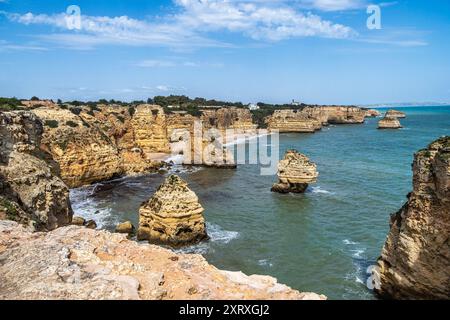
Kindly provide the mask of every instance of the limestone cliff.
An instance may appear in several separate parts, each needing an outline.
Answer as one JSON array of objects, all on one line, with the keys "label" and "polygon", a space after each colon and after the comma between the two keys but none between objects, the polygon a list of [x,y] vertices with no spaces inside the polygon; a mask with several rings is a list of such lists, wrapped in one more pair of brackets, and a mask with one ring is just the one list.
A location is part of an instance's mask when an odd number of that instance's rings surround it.
[{"label": "limestone cliff", "polygon": [[163,299],[202,299],[206,300],[229,299],[278,299],[323,300],[325,296],[312,293],[302,293],[278,282],[273,277],[256,275],[247,276],[240,272],[222,271],[209,264],[202,256],[189,254],[176,254],[169,250],[152,245],[138,243],[126,239],[126,235],[94,230],[76,226],[63,227],[48,233],[29,233],[16,223],[8,221],[0,222],[0,299],[66,300],[77,299],[99,300],[108,299],[150,300]]},{"label": "limestone cliff", "polygon": [[157,243],[165,243],[173,245],[178,245],[194,243],[207,238],[205,223],[203,216],[203,208],[198,201],[198,198],[194,192],[188,188],[187,183],[175,175],[170,175],[151,198],[140,207],[139,214],[139,219],[138,240],[147,240]]},{"label": "limestone cliff", "polygon": [[[88,107],[70,108],[61,108],[55,105],[54,107],[39,107],[31,111],[44,121],[44,132],[42,142],[42,148],[48,151],[59,164],[62,178],[69,187],[76,187],[113,178],[121,175],[151,172],[158,168],[160,164],[147,158],[142,148],[148,143],[152,144],[152,140],[146,140],[140,130],[145,129],[149,137],[153,134],[151,125],[145,126],[145,120],[152,116],[151,110],[144,116],[146,108],[141,107],[136,119],[131,115],[129,108],[118,106],[107,106],[99,105],[92,110]],[[136,137],[135,128],[141,126]],[[155,147],[159,146],[155,143]]]},{"label": "limestone cliff", "polygon": [[385,115],[387,117],[388,117],[405,118],[406,116],[407,115],[403,112],[396,110],[390,109],[392,110],[388,110]]},{"label": "limestone cliff", "polygon": [[299,153],[295,150],[288,150],[285,155],[283,160],[280,161],[278,165],[278,176],[279,182],[273,185],[272,190],[273,192],[286,193],[302,193],[306,191],[309,183],[316,182],[318,175],[316,165],[312,162],[304,155]]},{"label": "limestone cliff", "polygon": [[313,114],[311,109],[308,109],[309,115],[307,112],[292,110],[276,110],[273,115],[267,118],[266,122],[270,130],[277,130],[282,133],[285,132],[302,132],[311,133],[317,130],[321,129],[322,123],[320,119],[318,114]]},{"label": "limestone cliff", "polygon": [[408,201],[399,211],[391,216],[391,228],[378,263],[380,267],[380,288],[378,292],[381,296],[399,299],[450,299],[450,141],[450,137],[444,137],[432,143],[427,148],[416,153],[414,158],[413,169],[413,190],[408,196]]},{"label": "limestone cliff", "polygon": [[[205,125],[205,121],[188,114],[173,114],[167,116],[167,133],[170,141],[171,151],[172,155],[183,155],[183,163],[189,165],[193,164],[221,168],[236,168],[234,156],[231,152],[225,145],[226,139],[224,126],[221,130],[219,127],[211,127],[212,121]],[[243,124],[242,127],[233,131],[237,134],[253,132],[252,129],[246,129]]]},{"label": "limestone cliff", "polygon": [[314,132],[329,124],[359,124],[365,122],[366,110],[357,107],[335,106],[311,106],[296,110],[287,109],[283,110],[277,110],[270,116],[266,118],[266,122],[270,130],[277,130],[280,132]]},{"label": "limestone cliff", "polygon": [[335,106],[322,106],[321,109],[326,115],[328,124],[359,124],[364,123],[366,115],[365,110],[357,107]]},{"label": "limestone cliff", "polygon": [[215,128],[221,131],[223,135],[225,130],[229,129],[233,129],[237,133],[256,133],[257,125],[253,124],[252,116],[249,110],[245,108],[227,107],[229,108],[221,108],[216,110],[212,109],[207,109],[202,111],[201,119],[205,128],[206,129]]},{"label": "limestone cliff", "polygon": [[51,230],[70,223],[72,216],[72,211],[69,199],[69,190],[57,175],[59,171],[51,156],[43,152],[39,148],[43,128],[40,120],[32,113],[24,111],[16,112],[0,112],[0,219],[15,220],[36,230]]},{"label": "limestone cliff", "polygon": [[152,105],[144,105],[136,106],[136,110],[131,123],[134,133],[135,144],[144,151],[143,152],[147,154],[152,153],[169,153],[170,149],[167,137],[167,131],[166,116],[163,110],[160,106]]},{"label": "limestone cliff", "polygon": [[402,126],[399,121],[397,117],[387,116],[386,116],[378,122],[378,129],[398,129],[402,128]]},{"label": "limestone cliff", "polygon": [[364,116],[369,117],[378,117],[382,114],[377,110],[373,109],[370,109],[366,111],[366,115]]}]

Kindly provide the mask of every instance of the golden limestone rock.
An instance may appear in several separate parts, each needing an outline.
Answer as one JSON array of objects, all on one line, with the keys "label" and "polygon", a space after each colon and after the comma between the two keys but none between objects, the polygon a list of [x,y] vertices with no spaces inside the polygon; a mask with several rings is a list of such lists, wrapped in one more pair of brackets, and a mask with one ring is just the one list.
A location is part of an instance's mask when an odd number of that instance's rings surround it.
[{"label": "golden limestone rock", "polygon": [[358,107],[344,106],[320,106],[321,111],[325,113],[327,118],[327,122],[330,124],[360,124],[365,122],[366,113],[364,109]]},{"label": "golden limestone rock", "polygon": [[385,115],[386,117],[390,116],[388,117],[405,118],[406,118],[406,114],[403,112],[396,110],[390,109],[392,110],[388,110]]},{"label": "golden limestone rock", "polygon": [[375,275],[380,281],[380,287],[376,290],[381,296],[396,299],[450,299],[450,156],[450,137],[446,136],[432,143],[427,148],[416,153],[413,164],[413,190],[408,196],[408,200],[400,210],[391,216],[389,233],[378,262],[380,268]]},{"label": "golden limestone rock", "polygon": [[148,201],[143,203],[139,211],[139,219],[138,240],[148,240],[155,243],[164,243],[176,246],[186,244],[196,243],[207,238],[205,222],[203,215],[204,209],[198,201],[198,198],[194,192],[188,188],[187,183],[179,177],[171,174]]},{"label": "golden limestone rock", "polygon": [[322,124],[320,120],[316,118],[312,114],[312,109],[310,113],[294,110],[276,110],[273,115],[267,118],[266,122],[270,130],[277,130],[282,133],[285,132],[302,132],[311,133],[317,130],[321,129]]},{"label": "golden limestone rock", "polygon": [[131,123],[133,129],[135,142],[136,146],[142,149],[145,154],[156,153],[169,153],[170,151],[167,135],[167,131],[166,116],[162,107],[155,105],[142,104],[142,105],[137,106],[133,117]]},{"label": "golden limestone rock", "polygon": [[301,300],[325,300],[325,296],[307,292],[300,292],[280,283],[274,277],[259,275],[246,275],[241,272],[222,271],[209,264],[200,254],[177,254],[170,250],[154,245],[142,244],[126,239],[127,235],[73,226],[64,227],[47,233],[30,233],[17,223],[10,221],[0,221],[0,300],[21,300],[25,299],[38,300],[108,300],[158,300],[162,299],[173,300],[240,300],[244,299],[255,300],[271,299],[278,300],[296,299]]},{"label": "golden limestone rock", "polygon": [[135,135],[132,123],[134,108],[113,105],[109,106],[103,105],[92,107],[85,106],[77,107],[72,106],[63,108],[55,105],[54,107],[38,107],[31,111],[44,121],[44,133],[41,147],[49,152],[58,163],[61,169],[61,176],[64,182],[70,187],[76,187],[96,182],[110,179],[117,176],[145,173],[155,171],[161,164],[148,158],[139,146],[142,141],[135,141]]},{"label": "golden limestone rock", "polygon": [[69,198],[69,190],[62,180],[58,177],[59,168],[50,155],[39,149],[43,129],[41,121],[32,113],[28,111],[17,111],[15,112],[0,112],[0,219],[7,219],[16,221],[28,226],[35,230],[51,230],[70,223],[73,214]]},{"label": "golden limestone rock", "polygon": [[378,117],[382,114],[377,110],[373,109],[370,109],[366,111],[366,113],[365,117],[370,117],[370,118],[374,117]]},{"label": "golden limestone rock", "polygon": [[318,175],[316,165],[312,162],[304,155],[294,150],[288,150],[285,155],[284,159],[279,162],[278,167],[278,176],[279,182],[273,185],[271,191],[282,193],[302,193],[306,191],[308,184],[316,182]]},{"label": "golden limestone rock", "polygon": [[356,107],[338,106],[309,106],[297,110],[289,109],[277,110],[270,116],[265,119],[266,124],[270,130],[277,130],[280,132],[302,132],[311,133],[316,131],[329,124],[359,124],[365,122],[366,112],[364,109]]},{"label": "golden limestone rock", "polygon": [[378,122],[378,129],[399,129],[403,127],[397,117],[387,116],[386,116]]},{"label": "golden limestone rock", "polygon": [[211,109],[202,110],[202,114],[201,119],[203,121],[203,125],[205,129],[216,128],[224,135],[226,129],[231,129],[235,131],[235,133],[256,133],[257,126],[253,122],[251,113],[247,108],[225,107],[227,108]]},{"label": "golden limestone rock", "polygon": [[[167,128],[171,149],[172,155],[178,155],[182,156],[182,164],[193,165],[199,165],[220,168],[236,168],[236,166],[233,153],[225,145],[225,131],[209,125],[205,126],[203,121],[189,114],[172,114],[167,116]],[[235,132],[241,132],[240,129]],[[247,133],[250,131],[244,131]]]}]

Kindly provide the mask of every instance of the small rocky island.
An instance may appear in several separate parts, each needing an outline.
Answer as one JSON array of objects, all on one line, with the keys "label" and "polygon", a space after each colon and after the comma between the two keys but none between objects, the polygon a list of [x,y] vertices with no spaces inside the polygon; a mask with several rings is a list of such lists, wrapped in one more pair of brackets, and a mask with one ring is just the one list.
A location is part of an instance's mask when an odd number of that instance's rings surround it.
[{"label": "small rocky island", "polygon": [[203,215],[204,210],[200,203],[195,193],[189,189],[187,183],[179,177],[171,174],[148,201],[143,203],[139,211],[139,219],[138,240],[149,240],[150,242],[168,244],[175,246],[190,244],[198,242],[207,238],[205,222]]},{"label": "small rocky island", "polygon": [[391,116],[386,116],[378,122],[378,129],[399,129],[403,127],[397,117]]},{"label": "small rocky island", "polygon": [[277,174],[279,182],[273,185],[271,191],[281,193],[302,193],[306,191],[308,184],[316,182],[318,175],[316,165],[312,162],[304,155],[295,150],[288,150],[285,155],[283,160],[280,161],[278,165],[278,172]]},{"label": "small rocky island", "polygon": [[377,291],[383,297],[398,299],[450,299],[450,293],[450,137],[446,136],[432,143],[427,148],[416,153],[414,158],[413,169],[413,190],[408,196],[408,200],[400,210],[391,216],[390,225],[390,231],[378,262],[379,266],[380,287]]},{"label": "small rocky island", "polygon": [[397,110],[391,109],[392,110],[388,110],[385,115],[387,118],[387,116],[391,117],[402,118],[406,118],[406,114],[403,112]]}]

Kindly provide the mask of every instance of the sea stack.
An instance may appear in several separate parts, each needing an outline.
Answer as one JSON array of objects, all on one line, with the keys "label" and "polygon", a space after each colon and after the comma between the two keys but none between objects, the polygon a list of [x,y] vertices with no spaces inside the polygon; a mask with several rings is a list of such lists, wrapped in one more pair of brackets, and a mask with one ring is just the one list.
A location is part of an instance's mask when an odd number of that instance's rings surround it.
[{"label": "sea stack", "polygon": [[159,243],[177,246],[196,243],[207,238],[203,209],[195,193],[189,189],[187,183],[179,177],[171,174],[148,201],[143,203],[139,211],[139,219],[138,240],[148,240],[153,243]]},{"label": "sea stack", "polygon": [[390,116],[388,117],[405,118],[406,118],[406,114],[403,112],[396,110],[390,109],[392,110],[388,110],[385,115],[386,117]]},{"label": "sea stack", "polygon": [[403,127],[397,117],[390,116],[386,116],[378,122],[378,129],[399,129]]},{"label": "sea stack", "polygon": [[448,136],[437,140],[424,149],[415,154],[413,165],[413,190],[408,196],[408,200],[400,210],[391,216],[390,225],[390,231],[378,262],[379,267],[380,287],[376,290],[381,296],[396,299],[450,299],[450,157],[450,137]]},{"label": "sea stack", "polygon": [[370,109],[366,111],[365,117],[379,117],[381,114],[378,110],[372,109]]},{"label": "sea stack", "polygon": [[302,193],[306,191],[308,184],[316,182],[318,175],[316,165],[312,162],[304,155],[295,150],[288,150],[285,155],[283,160],[280,161],[278,165],[278,176],[279,182],[273,185],[271,191],[282,193]]}]

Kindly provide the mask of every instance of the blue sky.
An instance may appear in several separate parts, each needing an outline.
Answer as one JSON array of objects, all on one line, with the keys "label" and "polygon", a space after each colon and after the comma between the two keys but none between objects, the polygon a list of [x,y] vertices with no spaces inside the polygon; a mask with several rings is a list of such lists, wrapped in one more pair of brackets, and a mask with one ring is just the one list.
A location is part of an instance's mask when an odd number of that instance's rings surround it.
[{"label": "blue sky", "polygon": [[[254,0],[250,1],[230,0],[133,0],[79,0],[63,1],[0,0],[0,96],[32,97],[92,100],[100,98],[128,100],[143,99],[157,95],[180,94],[247,102],[261,101],[283,103],[294,99],[308,103],[339,104],[359,104],[424,101],[450,102],[450,0],[373,2],[381,8],[381,30],[370,30],[366,27],[368,2],[364,0]],[[66,10],[69,5],[77,5],[81,10],[80,29],[68,28]]]}]

